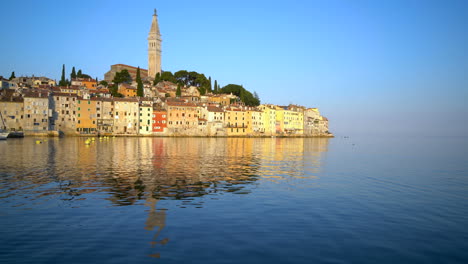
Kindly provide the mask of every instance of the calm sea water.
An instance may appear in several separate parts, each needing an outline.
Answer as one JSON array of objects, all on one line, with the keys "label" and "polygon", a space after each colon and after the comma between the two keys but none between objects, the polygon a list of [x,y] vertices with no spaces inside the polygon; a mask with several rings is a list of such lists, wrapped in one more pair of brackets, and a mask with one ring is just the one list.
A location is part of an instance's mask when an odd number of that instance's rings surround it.
[{"label": "calm sea water", "polygon": [[83,138],[50,138],[37,145],[34,138],[10,139],[0,142],[0,263],[468,263],[468,138],[433,137],[409,138],[404,137],[346,138],[337,137],[333,139],[229,138],[116,138],[85,145]]}]

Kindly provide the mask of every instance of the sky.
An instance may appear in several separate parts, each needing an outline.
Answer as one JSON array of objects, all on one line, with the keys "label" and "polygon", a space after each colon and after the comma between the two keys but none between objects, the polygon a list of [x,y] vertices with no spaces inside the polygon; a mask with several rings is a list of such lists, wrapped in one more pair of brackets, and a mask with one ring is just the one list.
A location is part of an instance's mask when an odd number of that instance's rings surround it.
[{"label": "sky", "polygon": [[203,73],[222,85],[239,84],[258,93],[263,103],[286,105],[290,103],[319,108],[322,114],[330,120],[330,131],[338,136],[355,135],[391,135],[468,136],[468,1],[462,0],[384,0],[262,1],[203,1],[84,1],[6,1],[2,3],[2,21],[0,29],[0,76],[9,77],[13,70],[17,76],[45,76],[58,80],[64,63],[68,75],[73,67],[101,80],[111,65],[120,63],[147,68],[147,38],[154,8],[158,10],[158,18],[162,39],[162,70],[169,71],[188,70]]}]

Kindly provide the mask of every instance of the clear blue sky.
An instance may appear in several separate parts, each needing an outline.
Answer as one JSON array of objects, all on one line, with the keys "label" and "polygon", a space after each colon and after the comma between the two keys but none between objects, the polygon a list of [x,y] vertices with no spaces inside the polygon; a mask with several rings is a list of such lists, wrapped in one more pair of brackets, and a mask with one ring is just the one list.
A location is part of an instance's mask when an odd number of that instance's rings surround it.
[{"label": "clear blue sky", "polygon": [[60,79],[62,63],[66,65],[68,75],[72,66],[100,79],[112,64],[121,63],[147,68],[147,37],[154,7],[158,9],[163,51],[162,64],[163,70],[174,71],[185,69],[204,73],[224,85],[231,83],[241,84],[249,90],[257,92],[264,103],[287,104],[292,103],[319,108],[330,120],[331,130],[338,135],[388,133],[439,135],[468,135],[468,0],[429,1],[360,0],[286,1],[180,1],[7,1],[2,3],[0,54],[0,74],[8,78],[12,70],[18,75],[41,75]]}]

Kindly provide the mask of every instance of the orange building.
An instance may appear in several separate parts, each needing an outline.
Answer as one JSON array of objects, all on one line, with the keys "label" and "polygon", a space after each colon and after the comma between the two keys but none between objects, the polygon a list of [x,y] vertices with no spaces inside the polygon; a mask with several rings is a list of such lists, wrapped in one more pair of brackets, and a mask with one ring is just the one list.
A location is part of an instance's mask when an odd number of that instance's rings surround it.
[{"label": "orange building", "polygon": [[97,85],[97,81],[95,79],[87,78],[74,78],[76,79],[72,79],[72,85],[75,85],[81,87],[85,87],[88,89],[96,89]]},{"label": "orange building", "polygon": [[119,87],[118,92],[122,94],[125,97],[136,97],[137,95],[137,88],[134,87],[128,84],[122,83],[124,84],[120,84]]},{"label": "orange building", "polygon": [[76,110],[77,115],[76,117],[77,121],[76,126],[76,131],[81,134],[95,134],[97,130],[97,113],[96,108],[99,107],[101,103],[98,98],[84,99],[79,97],[76,104],[77,112]]},{"label": "orange building", "polygon": [[198,110],[196,105],[191,103],[187,103],[175,102],[168,101],[167,104],[168,124],[168,128],[181,129],[185,129],[196,128],[198,125]]}]

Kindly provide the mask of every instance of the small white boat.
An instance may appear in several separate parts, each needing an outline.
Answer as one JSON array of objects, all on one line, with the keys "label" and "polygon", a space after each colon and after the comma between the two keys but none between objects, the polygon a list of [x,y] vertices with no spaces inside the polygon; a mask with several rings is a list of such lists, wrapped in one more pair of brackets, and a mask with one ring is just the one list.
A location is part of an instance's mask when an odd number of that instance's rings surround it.
[{"label": "small white boat", "polygon": [[6,140],[9,134],[9,132],[4,130],[0,130],[0,140]]}]

